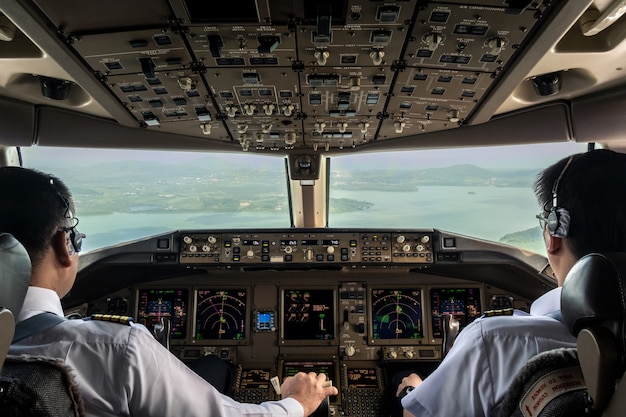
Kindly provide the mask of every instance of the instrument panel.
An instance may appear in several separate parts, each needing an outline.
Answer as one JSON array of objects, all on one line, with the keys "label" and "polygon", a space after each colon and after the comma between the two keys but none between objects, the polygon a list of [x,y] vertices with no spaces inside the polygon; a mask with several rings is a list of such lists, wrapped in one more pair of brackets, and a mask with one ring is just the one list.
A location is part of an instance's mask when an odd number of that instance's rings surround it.
[{"label": "instrument panel", "polygon": [[502,290],[477,282],[460,285],[423,283],[410,284],[401,278],[402,284],[395,284],[384,279],[342,282],[333,285],[319,271],[306,278],[278,272],[275,281],[264,281],[269,275],[260,276],[260,283],[235,276],[227,282],[202,275],[191,279],[188,285],[174,285],[176,280],[137,286],[90,304],[92,312],[100,305],[108,310],[129,304],[129,313],[151,330],[163,317],[171,322],[171,351],[183,361],[192,361],[208,354],[214,354],[231,363],[235,372],[231,396],[240,401],[261,402],[278,398],[269,380],[273,376],[284,378],[300,371],[324,372],[340,390],[340,395],[330,399],[330,407],[347,415],[361,416],[364,408],[378,410],[376,415],[383,415],[386,409],[386,388],[391,369],[401,366],[420,369],[433,369],[442,358],[443,316],[450,313],[465,326],[475,319],[494,303],[502,303]]},{"label": "instrument panel", "polygon": [[[128,314],[151,330],[164,318],[171,322],[171,345],[208,346],[228,346],[249,345],[257,339],[270,336],[273,346],[298,347],[332,346],[345,359],[375,359],[368,354],[358,354],[349,339],[360,339],[365,346],[404,346],[408,349],[415,346],[431,349],[427,357],[434,359],[440,358],[439,345],[445,331],[442,318],[447,314],[454,315],[463,328],[492,307],[513,308],[513,297],[509,295],[509,306],[501,305],[502,295],[490,295],[495,289],[478,283],[467,286],[433,285],[368,285],[364,282],[343,282],[336,286],[310,284],[306,287],[299,285],[285,286],[274,283],[262,284],[276,293],[264,299],[249,299],[257,291],[256,284],[244,286],[141,286],[132,290],[132,294],[115,295],[89,303],[89,313]],[[126,311],[120,311],[119,305],[129,306]],[[129,299],[134,300],[134,307],[131,311]],[[522,300],[517,299],[517,308]]]},{"label": "instrument panel", "polygon": [[[540,274],[543,258],[507,249],[503,246],[437,230],[290,230],[177,231],[92,254],[91,268],[84,267],[70,297],[82,300],[83,314],[99,313],[129,315],[150,330],[170,328],[169,350],[184,362],[192,362],[206,355],[215,355],[231,364],[234,374],[231,396],[239,401],[260,402],[278,398],[269,380],[273,377],[283,378],[301,370],[324,371],[339,389],[339,395],[329,402],[336,415],[359,416],[366,410],[376,410],[375,415],[384,415],[388,409],[386,392],[390,377],[399,370],[412,369],[425,376],[434,370],[445,354],[443,341],[448,335],[446,315],[452,315],[462,329],[488,310],[509,308],[528,309],[531,301],[544,286]],[[103,291],[116,285],[117,290]],[[524,282],[516,288],[514,282]]]}]

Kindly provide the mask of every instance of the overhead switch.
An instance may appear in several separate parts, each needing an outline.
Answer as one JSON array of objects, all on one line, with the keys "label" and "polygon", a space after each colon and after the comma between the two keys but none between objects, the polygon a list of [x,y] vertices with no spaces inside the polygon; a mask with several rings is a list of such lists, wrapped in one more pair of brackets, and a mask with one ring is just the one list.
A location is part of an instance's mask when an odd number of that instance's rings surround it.
[{"label": "overhead switch", "polygon": [[280,43],[280,38],[277,36],[273,36],[263,35],[258,37],[259,45],[257,49],[259,53],[272,53]]},{"label": "overhead switch", "polygon": [[208,35],[209,48],[212,57],[220,57],[221,55],[221,49],[224,45],[223,46],[223,41],[220,35]]},{"label": "overhead switch", "polygon": [[491,54],[495,55],[499,55],[500,54],[505,43],[503,39],[499,37],[495,37],[487,41],[487,45],[491,50]]},{"label": "overhead switch", "polygon": [[324,66],[327,62],[328,57],[329,59],[330,54],[327,50],[317,50],[314,52],[314,56],[316,59],[317,65]]},{"label": "overhead switch", "polygon": [[155,72],[154,71],[156,66],[151,58],[139,58],[139,60],[142,70],[142,72],[147,79],[152,79],[156,78]]},{"label": "overhead switch", "polygon": [[324,43],[326,44],[331,42],[331,36],[332,16],[328,15],[329,16],[317,16],[317,31],[313,33],[313,42],[317,44],[318,43]]},{"label": "overhead switch", "polygon": [[382,50],[377,49],[372,51],[371,51],[369,55],[374,65],[381,65],[383,58],[385,54]]},{"label": "overhead switch", "polygon": [[374,30],[376,31],[372,31],[370,39],[371,42],[376,45],[385,45],[389,43],[392,35],[392,32],[388,30]]},{"label": "overhead switch", "polygon": [[249,84],[259,84],[260,80],[259,74],[257,73],[248,73],[244,72],[242,75],[244,83]]},{"label": "overhead switch", "polygon": [[381,22],[389,23],[396,22],[399,16],[400,10],[398,6],[381,6],[378,10],[377,15],[377,19]]},{"label": "overhead switch", "polygon": [[424,40],[428,45],[427,49],[428,48],[431,51],[435,51],[444,41],[444,35],[440,33],[435,32],[425,35]]}]

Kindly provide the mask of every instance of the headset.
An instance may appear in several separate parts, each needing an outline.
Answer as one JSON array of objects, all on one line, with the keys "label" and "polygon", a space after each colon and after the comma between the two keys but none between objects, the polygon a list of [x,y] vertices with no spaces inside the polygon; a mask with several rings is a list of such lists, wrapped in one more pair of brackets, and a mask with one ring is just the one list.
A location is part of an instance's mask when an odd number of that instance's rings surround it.
[{"label": "headset", "polygon": [[547,218],[547,223],[550,234],[553,236],[561,238],[567,237],[569,231],[570,221],[571,217],[567,209],[558,206],[558,192],[559,184],[568,168],[574,159],[574,156],[570,156],[555,182],[552,189],[552,207]]},{"label": "headset", "polygon": [[82,247],[82,240],[84,235],[78,231],[76,227],[78,223],[78,218],[74,217],[71,210],[69,201],[67,197],[58,191],[54,183],[54,178],[49,177],[49,184],[54,190],[56,194],[60,199],[65,209],[64,218],[72,220],[77,222],[71,227],[59,227],[57,231],[63,231],[68,232],[68,249],[70,249],[70,253],[74,252],[79,253]]}]

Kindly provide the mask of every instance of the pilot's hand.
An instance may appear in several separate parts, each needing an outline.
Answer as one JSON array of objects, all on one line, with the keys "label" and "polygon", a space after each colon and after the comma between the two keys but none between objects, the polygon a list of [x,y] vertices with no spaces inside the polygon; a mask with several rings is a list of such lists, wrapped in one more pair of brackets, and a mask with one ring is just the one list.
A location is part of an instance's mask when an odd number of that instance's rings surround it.
[{"label": "pilot's hand", "polygon": [[411,374],[403,378],[397,389],[396,396],[400,395],[401,391],[407,386],[417,387],[417,386],[421,384],[423,380],[420,376],[415,373],[411,373]]},{"label": "pilot's hand", "polygon": [[319,406],[326,396],[338,395],[338,391],[336,387],[332,386],[325,386],[326,379],[326,375],[322,373],[318,374],[312,372],[308,373],[300,372],[291,377],[287,377],[283,382],[281,386],[281,394],[283,398],[291,397],[297,400],[302,406],[304,410],[304,417],[308,416],[314,412]]}]

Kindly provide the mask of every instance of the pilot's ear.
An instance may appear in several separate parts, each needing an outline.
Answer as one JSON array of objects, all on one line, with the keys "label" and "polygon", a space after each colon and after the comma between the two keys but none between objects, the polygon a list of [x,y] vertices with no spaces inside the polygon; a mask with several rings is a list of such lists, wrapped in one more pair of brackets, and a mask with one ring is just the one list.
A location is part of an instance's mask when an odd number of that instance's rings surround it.
[{"label": "pilot's ear", "polygon": [[546,244],[546,249],[548,253],[553,254],[559,250],[560,250],[562,245],[563,245],[563,239],[559,237],[556,237],[548,233],[544,233],[544,240]]},{"label": "pilot's ear", "polygon": [[72,263],[71,256],[71,250],[68,244],[71,245],[66,236],[67,232],[63,231],[58,231],[54,236],[52,240],[52,246],[55,257],[60,264],[65,267],[69,267]]}]

